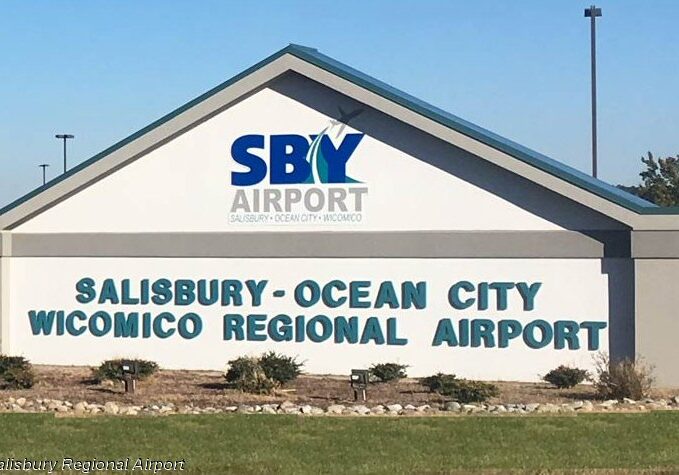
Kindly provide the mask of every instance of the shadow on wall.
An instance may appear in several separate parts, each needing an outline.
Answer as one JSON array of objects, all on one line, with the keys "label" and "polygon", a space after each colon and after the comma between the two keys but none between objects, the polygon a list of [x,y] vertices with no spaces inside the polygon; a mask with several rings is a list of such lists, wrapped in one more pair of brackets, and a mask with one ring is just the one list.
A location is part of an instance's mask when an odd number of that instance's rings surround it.
[{"label": "shadow on wall", "polygon": [[290,71],[268,86],[273,90],[308,106],[329,117],[337,117],[340,105],[344,110],[364,109],[363,113],[350,122],[352,127],[403,152],[529,211],[568,230],[577,231],[603,244],[602,273],[608,275],[609,333],[609,350],[612,361],[635,356],[634,329],[634,265],[630,257],[630,227],[493,164],[481,158],[356,101],[321,84]]},{"label": "shadow on wall", "polygon": [[372,137],[418,159],[502,198],[566,229],[578,231],[589,230],[629,230],[627,226],[551,191],[474,155],[354,100],[323,85],[293,72],[289,72],[274,81],[269,87],[273,90],[331,117],[337,117],[340,105],[344,110],[365,109],[363,113],[351,121],[351,126]]},{"label": "shadow on wall", "polygon": [[634,310],[635,306],[634,271],[634,261],[630,259],[602,259],[602,273],[608,275],[609,333],[609,352],[611,361],[615,362],[624,359],[634,359],[636,354],[635,343],[635,329]]}]

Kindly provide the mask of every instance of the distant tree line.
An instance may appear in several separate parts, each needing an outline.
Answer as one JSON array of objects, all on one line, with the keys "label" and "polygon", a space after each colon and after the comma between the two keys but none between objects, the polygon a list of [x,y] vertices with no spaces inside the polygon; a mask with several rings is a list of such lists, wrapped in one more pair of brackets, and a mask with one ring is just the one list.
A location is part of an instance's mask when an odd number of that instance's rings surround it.
[{"label": "distant tree line", "polygon": [[656,159],[649,151],[647,156],[641,158],[643,164],[646,168],[640,173],[641,181],[640,185],[632,186],[618,185],[619,188],[661,206],[667,207],[674,206],[679,206],[679,156]]}]

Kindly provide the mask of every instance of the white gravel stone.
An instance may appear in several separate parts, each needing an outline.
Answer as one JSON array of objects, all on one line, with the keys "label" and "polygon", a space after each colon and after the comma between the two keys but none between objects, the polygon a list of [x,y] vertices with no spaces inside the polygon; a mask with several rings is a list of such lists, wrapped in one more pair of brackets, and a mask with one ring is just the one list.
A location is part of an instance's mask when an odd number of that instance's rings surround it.
[{"label": "white gravel stone", "polygon": [[360,415],[366,415],[370,413],[370,409],[367,406],[363,405],[356,405],[352,407],[353,412],[354,412]]},{"label": "white gravel stone", "polygon": [[331,405],[326,409],[327,413],[332,414],[342,414],[342,412],[346,409],[344,405],[334,404],[335,405]]}]

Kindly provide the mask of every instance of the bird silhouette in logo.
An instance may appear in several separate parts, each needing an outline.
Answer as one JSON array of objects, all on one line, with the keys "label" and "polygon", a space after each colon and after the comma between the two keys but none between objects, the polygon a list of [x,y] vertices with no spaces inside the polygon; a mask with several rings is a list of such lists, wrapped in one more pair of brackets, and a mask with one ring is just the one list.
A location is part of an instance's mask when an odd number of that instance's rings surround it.
[{"label": "bird silhouette in logo", "polygon": [[332,126],[340,126],[339,130],[336,135],[336,138],[340,136],[349,122],[364,112],[364,109],[357,109],[351,112],[347,112],[340,106],[338,106],[339,118],[331,121]]}]

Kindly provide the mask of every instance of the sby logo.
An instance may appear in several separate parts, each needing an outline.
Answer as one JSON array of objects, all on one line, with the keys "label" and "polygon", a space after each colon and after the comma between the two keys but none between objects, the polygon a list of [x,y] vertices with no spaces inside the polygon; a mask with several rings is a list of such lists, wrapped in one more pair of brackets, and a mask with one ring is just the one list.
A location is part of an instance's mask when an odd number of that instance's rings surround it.
[{"label": "sby logo", "polygon": [[332,121],[319,133],[312,135],[284,134],[267,136],[255,134],[239,136],[231,145],[231,156],[241,169],[231,171],[231,184],[235,187],[230,206],[229,221],[235,224],[318,224],[361,223],[363,219],[363,210],[368,194],[367,185],[347,175],[347,165],[364,137],[363,133],[343,133],[347,123],[363,111],[359,109],[346,114],[340,107],[340,118]]},{"label": "sby logo", "polygon": [[254,151],[264,151],[266,139],[264,135],[244,135],[235,140],[231,148],[232,158],[239,164],[247,168],[247,171],[232,171],[231,176],[231,184],[237,186],[248,186],[257,184],[263,181],[269,172],[268,184],[361,183],[346,175],[346,166],[364,136],[358,133],[345,134],[338,146],[333,141],[325,128],[320,134],[307,136],[297,135],[270,135],[268,141],[269,164]]}]

